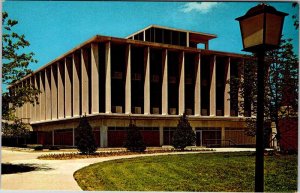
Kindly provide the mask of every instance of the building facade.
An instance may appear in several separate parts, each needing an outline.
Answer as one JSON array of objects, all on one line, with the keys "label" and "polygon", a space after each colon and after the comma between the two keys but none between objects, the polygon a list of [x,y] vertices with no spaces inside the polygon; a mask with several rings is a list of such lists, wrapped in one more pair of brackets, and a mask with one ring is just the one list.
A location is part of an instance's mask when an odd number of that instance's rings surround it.
[{"label": "building facade", "polygon": [[[230,144],[250,145],[255,143],[255,138],[244,135],[245,125],[245,117],[240,115],[237,101],[244,100],[237,94],[229,94],[231,85],[226,83],[232,77],[240,77],[239,66],[244,64],[245,56],[238,54],[209,50],[209,41],[217,36],[214,35],[175,29],[152,25],[125,38],[117,38],[97,35],[25,77],[21,81],[9,86],[9,90],[28,84],[32,85],[41,91],[34,105],[28,103],[16,111],[17,116],[29,121],[32,128],[37,134],[38,143],[50,145],[74,146],[75,130],[79,123],[80,116],[86,115],[92,127],[98,147],[122,147],[126,134],[126,129],[131,119],[139,128],[147,146],[154,146],[171,145],[172,136],[180,117],[185,111],[188,116],[190,123],[196,133],[198,146],[213,145],[219,145],[226,146]],[[200,43],[204,49],[198,48]]]}]

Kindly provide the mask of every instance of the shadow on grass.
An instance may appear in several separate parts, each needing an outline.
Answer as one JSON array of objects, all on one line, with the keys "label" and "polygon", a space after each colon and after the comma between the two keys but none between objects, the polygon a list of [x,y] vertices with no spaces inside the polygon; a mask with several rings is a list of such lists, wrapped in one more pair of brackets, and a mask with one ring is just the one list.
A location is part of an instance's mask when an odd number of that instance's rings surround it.
[{"label": "shadow on grass", "polygon": [[6,163],[2,163],[1,166],[1,171],[2,175],[4,174],[8,174],[21,173],[35,171],[42,171],[51,170],[51,168],[43,166],[44,165],[32,164],[16,164]]},{"label": "shadow on grass", "polygon": [[230,153],[224,153],[223,156],[225,158],[242,157],[255,157],[256,153],[255,155],[255,152],[232,152]]}]

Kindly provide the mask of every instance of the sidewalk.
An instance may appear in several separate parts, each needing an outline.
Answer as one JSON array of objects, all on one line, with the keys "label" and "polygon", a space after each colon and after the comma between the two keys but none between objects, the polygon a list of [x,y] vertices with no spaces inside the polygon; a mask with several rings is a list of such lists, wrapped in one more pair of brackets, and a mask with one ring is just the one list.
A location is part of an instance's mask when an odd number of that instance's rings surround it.
[{"label": "sidewalk", "polygon": [[[22,173],[6,174],[1,176],[1,189],[4,190],[72,190],[79,191],[81,190],[77,183],[73,177],[73,173],[79,169],[94,163],[118,159],[127,158],[139,157],[144,156],[153,156],[171,154],[205,153],[220,152],[254,151],[254,148],[213,148],[217,151],[193,152],[182,152],[160,153],[153,154],[135,155],[118,156],[112,157],[90,158],[85,159],[63,160],[40,160],[36,158],[43,154],[47,154],[51,152],[33,152],[15,151],[8,148],[2,148],[2,163],[23,164],[32,166],[36,168],[34,171]],[[54,152],[58,153],[59,151]]]}]

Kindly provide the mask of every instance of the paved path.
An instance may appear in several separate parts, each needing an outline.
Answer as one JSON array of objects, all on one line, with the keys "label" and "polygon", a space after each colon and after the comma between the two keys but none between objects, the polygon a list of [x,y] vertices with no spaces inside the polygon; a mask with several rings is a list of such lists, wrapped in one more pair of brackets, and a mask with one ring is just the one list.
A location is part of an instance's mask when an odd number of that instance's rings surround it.
[{"label": "paved path", "polygon": [[[77,184],[73,177],[74,172],[81,168],[89,165],[94,163],[118,159],[125,158],[130,158],[143,156],[147,156],[166,155],[166,153],[151,154],[137,155],[132,155],[111,157],[95,158],[80,159],[68,160],[40,160],[36,158],[40,155],[45,154],[45,152],[27,152],[15,151],[6,149],[2,149],[2,158],[1,162],[4,163],[20,164],[24,164],[36,167],[37,169],[33,171],[29,172],[10,174],[1,175],[1,189],[6,190],[75,190],[77,191],[81,189]],[[222,152],[245,151],[256,151],[252,148],[217,148],[215,152]],[[194,152],[178,152],[174,153],[169,154],[179,154],[196,153]],[[209,152],[196,152],[199,153],[210,153]]]}]

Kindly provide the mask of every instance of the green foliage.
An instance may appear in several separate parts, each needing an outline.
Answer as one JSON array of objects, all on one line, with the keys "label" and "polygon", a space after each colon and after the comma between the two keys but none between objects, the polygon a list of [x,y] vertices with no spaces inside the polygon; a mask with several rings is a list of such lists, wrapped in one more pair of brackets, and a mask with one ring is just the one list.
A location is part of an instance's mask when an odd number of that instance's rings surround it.
[{"label": "green foliage", "polygon": [[185,150],[183,149],[187,146],[189,146],[194,145],[196,140],[196,136],[194,132],[191,127],[187,117],[185,113],[184,113],[182,117],[180,119],[176,129],[173,135],[173,141],[172,145],[177,149]]},{"label": "green foliage", "polygon": [[23,120],[19,119],[15,119],[13,123],[9,122],[3,122],[2,120],[2,135],[6,137],[13,138],[29,138],[30,134],[29,125],[21,121]]},{"label": "green foliage", "polygon": [[25,35],[20,35],[12,31],[12,28],[19,22],[8,18],[8,13],[3,11],[2,16],[3,33],[2,38],[2,55],[3,59],[2,70],[2,79],[3,83],[8,84],[14,83],[22,78],[28,74],[32,72],[28,67],[29,63],[37,63],[37,60],[33,59],[34,54],[33,52],[27,53],[21,53],[19,49],[30,46],[30,42],[25,39]]},{"label": "green foliage", "polygon": [[[266,97],[270,99],[270,115],[272,119],[275,115],[279,113],[279,116],[293,116],[297,114],[298,108],[298,78],[299,69],[298,58],[293,51],[292,39],[283,39],[280,44],[280,48],[276,50],[268,52],[267,55],[267,62],[269,66],[270,70],[267,82],[269,88],[268,97]],[[275,122],[275,119],[271,120]]]},{"label": "green foliage", "polygon": [[297,12],[296,13],[292,15],[292,18],[294,23],[293,24],[296,30],[300,29],[299,28],[299,18],[297,17],[299,17],[298,13],[299,15],[298,11],[299,13],[298,2],[294,2],[293,1],[292,6],[294,9],[295,7]]},{"label": "green foliage", "polygon": [[144,152],[146,148],[146,146],[143,140],[143,138],[140,131],[136,126],[135,124],[134,124],[130,121],[129,127],[127,131],[127,138],[124,143],[124,147],[128,148],[126,149],[133,152]]},{"label": "green foliage", "polygon": [[[165,153],[169,154],[170,153],[174,153],[174,151],[172,150],[163,150],[165,149],[157,150],[153,150],[149,149],[148,151],[141,152],[123,151],[118,150],[114,151],[105,151],[88,155],[84,154],[76,153],[57,153],[53,154],[53,153],[48,154],[44,154],[40,156],[38,156],[38,159],[49,160],[60,160],[79,159],[91,158],[110,157],[120,156],[131,155],[152,154],[154,154],[161,153],[159,154]],[[204,152],[215,151],[214,149],[202,148],[203,149],[195,150],[190,150],[194,152],[196,151],[199,152]]]},{"label": "green foliage", "polygon": [[39,146],[35,146],[34,149],[36,151],[38,151],[43,150],[43,146],[41,145],[37,145]]},{"label": "green foliage", "polygon": [[[2,83],[5,85],[15,84],[25,76],[33,72],[27,67],[31,63],[37,63],[37,60],[33,59],[34,53],[23,53],[22,50],[26,47],[30,46],[30,43],[26,40],[24,35],[20,35],[13,31],[13,27],[18,24],[18,21],[14,20],[8,18],[8,13],[3,11],[2,16],[2,25],[3,29],[2,42]],[[19,135],[24,133],[25,138],[28,132],[28,129],[25,133],[26,124],[22,122],[23,121],[14,115],[17,108],[22,107],[25,103],[29,103],[34,104],[34,101],[37,101],[37,95],[40,93],[37,89],[28,84],[21,86],[22,85],[15,86],[8,91],[2,89],[2,119],[7,121],[2,129],[4,133],[4,136],[9,136],[16,133],[16,137],[22,137]]]},{"label": "green foliage", "polygon": [[[289,117],[297,116],[298,108],[298,75],[299,71],[298,62],[298,58],[293,51],[292,39],[282,39],[279,48],[271,51],[266,52],[265,63],[266,67],[265,84],[265,95],[264,99],[265,109],[265,128],[270,126],[271,122],[275,122],[278,134],[279,130],[278,120],[283,117]],[[257,68],[256,58],[254,54],[251,59],[245,61],[244,65],[239,64],[240,79],[232,76],[228,83],[231,84],[231,95],[235,96],[239,95],[245,99],[238,102],[239,107],[239,114],[246,115],[256,116],[257,100],[257,74],[256,76]],[[256,119],[252,117],[247,117],[247,129],[246,134],[253,136],[255,135],[256,125]],[[248,115],[244,112],[248,112]],[[231,99],[235,100],[236,98]]]},{"label": "green foliage", "polygon": [[[81,169],[75,172],[74,177],[77,182],[82,189],[87,191],[160,191],[193,192],[254,192],[254,186],[255,157],[252,152],[237,152],[235,153],[213,153],[155,156],[116,160],[94,164]],[[297,155],[287,156],[275,155],[277,156],[265,156],[265,190],[268,192],[293,192],[297,191]]]},{"label": "green foliage", "polygon": [[80,118],[80,122],[77,128],[76,129],[75,145],[76,145],[78,150],[83,154],[91,154],[95,153],[96,149],[97,149],[96,144],[92,130],[92,128],[89,123],[86,117],[87,116],[84,116]]}]

